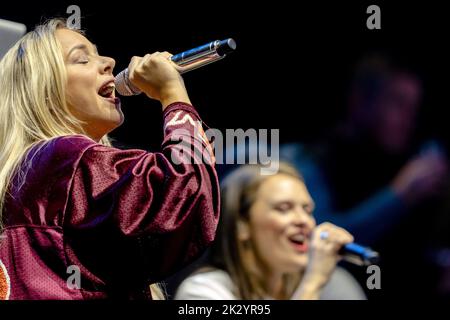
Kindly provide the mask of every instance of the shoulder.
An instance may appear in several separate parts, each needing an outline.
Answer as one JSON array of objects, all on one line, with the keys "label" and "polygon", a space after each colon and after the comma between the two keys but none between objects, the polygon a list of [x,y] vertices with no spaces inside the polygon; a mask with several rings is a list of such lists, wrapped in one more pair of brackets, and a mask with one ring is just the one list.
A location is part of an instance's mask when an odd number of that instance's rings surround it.
[{"label": "shoulder", "polygon": [[52,139],[43,143],[42,146],[47,152],[52,152],[60,154],[64,154],[74,152],[80,152],[85,150],[90,147],[94,146],[99,145],[98,143],[84,135],[66,135],[68,136],[63,136]]},{"label": "shoulder", "polygon": [[123,150],[114,147],[101,144],[84,135],[67,135],[36,143],[27,154],[25,158],[27,163],[35,167],[41,165],[45,165],[48,169],[54,163],[59,169],[61,166],[74,168],[82,162],[92,165],[96,163],[103,166],[106,158],[110,164],[121,158],[135,158],[147,154],[146,150],[134,149],[127,149]]},{"label": "shoulder", "polygon": [[93,146],[98,145],[98,143],[84,135],[68,135],[54,138],[46,141],[41,141],[35,144],[30,150],[28,154],[29,160],[39,159],[44,161],[56,158],[60,160],[64,158],[71,158],[76,157],[87,149]]},{"label": "shoulder", "polygon": [[10,197],[15,201],[7,201],[7,210],[10,212],[9,217],[9,224],[42,224],[42,212],[45,211],[46,221],[45,223],[51,225],[60,225],[60,210],[65,206],[65,202],[74,172],[84,151],[91,146],[96,144],[96,142],[86,137],[79,135],[58,137],[49,140],[41,141],[32,146],[24,156],[12,179],[9,184],[9,191]]},{"label": "shoulder", "polygon": [[[94,140],[82,135],[72,135],[68,136],[63,136],[44,141],[40,141],[30,148],[25,155],[20,167],[19,172],[26,173],[27,177],[27,183],[37,186],[43,182],[50,184],[53,182],[70,180],[73,173],[85,151],[93,146],[98,145]],[[22,176],[19,174],[18,177]]]},{"label": "shoulder", "polygon": [[175,296],[175,300],[232,300],[237,299],[233,292],[234,290],[234,285],[231,278],[227,272],[215,268],[214,270],[197,273],[186,278],[179,287]]}]

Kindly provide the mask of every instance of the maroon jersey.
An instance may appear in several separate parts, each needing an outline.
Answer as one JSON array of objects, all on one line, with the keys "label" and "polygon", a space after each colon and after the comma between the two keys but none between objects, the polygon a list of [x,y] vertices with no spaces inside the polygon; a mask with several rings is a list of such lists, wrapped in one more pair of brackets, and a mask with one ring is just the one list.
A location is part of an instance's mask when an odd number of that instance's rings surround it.
[{"label": "maroon jersey", "polygon": [[[122,150],[101,145],[83,135],[64,136],[39,144],[32,148],[12,182],[5,203],[3,216],[5,228],[0,241],[0,299],[83,299],[106,298],[139,298],[147,296],[149,283],[160,281],[177,271],[197,257],[214,239],[219,213],[219,190],[212,152],[201,126],[199,116],[192,106],[176,102],[164,110],[164,139],[161,153],[150,153],[143,150]],[[19,175],[26,173],[25,183],[20,185]]]}]

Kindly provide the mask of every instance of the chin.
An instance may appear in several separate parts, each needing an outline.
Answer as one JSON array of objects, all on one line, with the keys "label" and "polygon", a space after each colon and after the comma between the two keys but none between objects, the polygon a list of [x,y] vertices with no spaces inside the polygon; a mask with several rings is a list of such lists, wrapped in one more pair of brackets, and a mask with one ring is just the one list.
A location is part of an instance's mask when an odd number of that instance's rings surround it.
[{"label": "chin", "polygon": [[119,113],[112,122],[112,126],[113,128],[112,130],[116,129],[118,127],[123,124],[124,120],[124,116],[120,111],[120,115]]},{"label": "chin", "polygon": [[117,117],[118,118],[111,119],[111,118],[94,121],[91,122],[89,126],[92,128],[95,128],[95,132],[96,132],[95,136],[97,137],[101,136],[102,137],[110,133],[119,127],[123,122],[123,118]]},{"label": "chin", "polygon": [[112,129],[109,130],[111,131],[115,129],[121,125],[124,121],[124,116],[121,110],[119,108],[106,115],[104,119],[104,120],[107,124],[108,127]]},{"label": "chin", "polygon": [[296,271],[305,269],[307,267],[309,259],[308,254],[303,254],[299,255],[293,259],[293,269],[297,270]]},{"label": "chin", "polygon": [[111,123],[108,129],[106,134],[108,134],[116,129],[121,126],[123,122],[123,117],[122,119],[118,119],[120,120],[113,122],[115,123]]},{"label": "chin", "polygon": [[[282,268],[284,273],[297,273],[303,270],[307,267],[308,261],[308,257],[306,254],[305,256],[301,256],[293,257],[289,258],[289,260],[285,259]],[[280,265],[276,267],[280,268]]]}]

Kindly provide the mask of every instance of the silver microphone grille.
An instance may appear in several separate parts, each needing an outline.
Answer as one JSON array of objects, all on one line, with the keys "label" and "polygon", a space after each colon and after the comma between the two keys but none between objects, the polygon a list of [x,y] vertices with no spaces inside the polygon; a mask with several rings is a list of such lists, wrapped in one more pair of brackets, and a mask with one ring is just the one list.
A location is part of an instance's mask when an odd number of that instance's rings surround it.
[{"label": "silver microphone grille", "polygon": [[128,96],[137,95],[141,93],[141,91],[137,88],[129,81],[128,72],[128,68],[126,68],[118,74],[116,75],[115,79],[115,83],[116,89],[119,94],[123,96]]}]

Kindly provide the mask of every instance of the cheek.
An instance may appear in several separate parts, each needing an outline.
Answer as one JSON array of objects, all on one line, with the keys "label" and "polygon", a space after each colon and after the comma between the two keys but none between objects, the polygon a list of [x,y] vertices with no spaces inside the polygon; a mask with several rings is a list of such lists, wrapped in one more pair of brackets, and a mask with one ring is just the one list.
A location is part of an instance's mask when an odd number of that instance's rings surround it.
[{"label": "cheek", "polygon": [[80,103],[91,100],[95,98],[96,78],[92,71],[88,71],[82,72],[78,70],[74,71],[68,70],[67,75],[67,86],[66,91],[68,103],[76,107],[78,103]]},{"label": "cheek", "polygon": [[258,239],[267,242],[271,241],[275,238],[278,238],[279,236],[284,234],[286,228],[288,228],[289,224],[283,217],[278,216],[269,214],[268,216],[258,219],[254,224],[253,232],[258,234],[260,239]]}]

